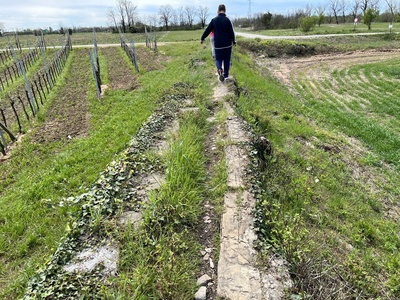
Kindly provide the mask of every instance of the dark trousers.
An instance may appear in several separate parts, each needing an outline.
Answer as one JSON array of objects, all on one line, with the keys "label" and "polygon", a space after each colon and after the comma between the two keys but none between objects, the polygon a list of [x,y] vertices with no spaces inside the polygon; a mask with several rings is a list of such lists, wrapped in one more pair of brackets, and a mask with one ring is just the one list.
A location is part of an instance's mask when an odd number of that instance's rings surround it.
[{"label": "dark trousers", "polygon": [[[228,48],[220,49],[215,49],[216,66],[218,70],[221,69],[225,70],[224,71],[224,76],[226,79],[229,75],[229,72],[231,61],[232,46]],[[222,67],[223,64],[223,69]]]}]

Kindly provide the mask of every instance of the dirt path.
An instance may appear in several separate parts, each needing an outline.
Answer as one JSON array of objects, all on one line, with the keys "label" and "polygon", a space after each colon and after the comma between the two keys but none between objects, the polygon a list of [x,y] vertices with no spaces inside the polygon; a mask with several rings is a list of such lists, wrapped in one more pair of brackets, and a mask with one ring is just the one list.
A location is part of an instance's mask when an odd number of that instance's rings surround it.
[{"label": "dirt path", "polygon": [[213,100],[216,104],[215,107],[221,107],[221,102],[227,114],[225,122],[225,135],[221,137],[214,137],[214,139],[222,138],[224,142],[224,149],[228,175],[227,183],[228,189],[224,197],[224,209],[221,220],[220,241],[220,248],[217,273],[217,296],[225,299],[240,300],[252,300],[283,299],[285,290],[291,283],[283,261],[271,257],[269,268],[258,269],[257,251],[252,247],[257,238],[253,226],[253,212],[256,202],[250,190],[248,171],[250,163],[249,154],[249,146],[251,142],[251,135],[245,128],[245,122],[235,114],[234,110],[226,100],[235,87],[232,81],[223,84],[218,83],[214,90]]},{"label": "dirt path", "polygon": [[107,48],[101,48],[100,53],[106,56],[107,60],[107,68],[109,75],[110,85],[113,90],[122,90],[129,91],[133,90],[138,87],[139,84],[137,76],[134,75],[120,53],[119,48],[113,47],[109,47]]}]

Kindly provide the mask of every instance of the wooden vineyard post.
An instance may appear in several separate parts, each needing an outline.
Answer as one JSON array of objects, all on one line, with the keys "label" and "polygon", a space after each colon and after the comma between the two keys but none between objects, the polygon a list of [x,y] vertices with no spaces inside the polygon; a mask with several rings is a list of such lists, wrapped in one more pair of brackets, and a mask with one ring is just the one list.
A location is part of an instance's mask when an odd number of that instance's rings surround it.
[{"label": "wooden vineyard post", "polygon": [[118,27],[119,34],[120,38],[121,46],[123,49],[124,37],[121,31],[120,27]]},{"label": "wooden vineyard post", "polygon": [[[42,83],[40,74],[38,74],[39,81],[39,85],[43,94],[45,99],[46,99],[46,93],[44,91]],[[48,90],[45,79],[44,78],[44,74],[42,74],[45,86],[47,90],[48,92]]]},{"label": "wooden vineyard post", "polygon": [[33,97],[34,99],[34,103],[36,103],[37,110],[39,110],[40,109],[39,104],[37,100],[37,99],[34,89],[32,88]]},{"label": "wooden vineyard post", "polygon": [[[1,141],[0,142],[0,151],[5,157],[6,154],[5,147]],[[1,130],[0,131],[0,135],[2,135]]]},{"label": "wooden vineyard post", "polygon": [[6,155],[6,148],[7,146],[5,138],[3,133],[1,129],[0,130],[0,150],[3,155]]},{"label": "wooden vineyard post", "polygon": [[[3,131],[6,132],[8,134],[12,141],[16,141],[17,140],[15,136],[11,133],[12,132],[0,122],[0,129],[1,129],[0,132],[2,132],[1,130],[5,130]],[[5,143],[5,139],[3,140],[4,144],[5,145],[6,145]],[[3,137],[4,139],[4,136]]]},{"label": "wooden vineyard post", "polygon": [[37,91],[39,95],[41,104],[43,105],[44,104],[43,101],[42,95],[40,90],[38,86],[37,80],[35,78],[33,81],[35,85]]},{"label": "wooden vineyard post", "polygon": [[13,79],[10,69],[12,67],[9,67],[5,70],[7,70],[12,83],[13,83],[14,80]]},{"label": "wooden vineyard post", "polygon": [[14,35],[16,47],[21,53],[22,51],[22,50],[18,35],[18,34],[15,30]]},{"label": "wooden vineyard post", "polygon": [[15,116],[17,120],[19,126],[19,130],[20,134],[22,132],[22,128],[20,120],[17,112],[15,108],[15,103],[13,99],[10,99],[10,104],[13,110]]},{"label": "wooden vineyard post", "polygon": [[5,125],[6,127],[7,125],[7,123],[6,118],[4,113],[4,109],[0,108],[1,115],[3,120],[3,122]]},{"label": "wooden vineyard post", "polygon": [[101,87],[100,69],[100,67],[98,53],[97,39],[96,38],[95,30],[93,27],[93,36],[94,52],[94,58],[96,59],[96,63],[98,74],[98,80]]},{"label": "wooden vineyard post", "polygon": [[138,67],[136,54],[134,42],[132,40],[130,43],[130,47],[132,62],[136,70],[136,72],[139,72],[139,68]]},{"label": "wooden vineyard post", "polygon": [[70,52],[72,49],[72,45],[71,38],[69,32],[70,31],[67,31],[66,44],[66,46],[69,50]]},{"label": "wooden vineyard post", "polygon": [[42,74],[43,79],[47,92],[48,93],[49,93],[48,82],[48,78],[47,76],[47,80],[46,82],[46,78],[45,74]]},{"label": "wooden vineyard post", "polygon": [[23,102],[23,101],[19,95],[16,97],[18,98],[20,102],[26,117],[29,122],[30,119],[29,114],[27,113],[25,105]]},{"label": "wooden vineyard post", "polygon": [[27,90],[25,90],[26,98],[27,96],[28,103],[31,109],[33,116],[34,116],[37,114],[35,113],[36,111],[35,107],[34,102],[33,104],[30,100],[29,102],[29,96]]},{"label": "wooden vineyard post", "polygon": [[156,32],[157,31],[153,30],[154,34],[154,50],[157,54],[158,53],[157,40]]},{"label": "wooden vineyard post", "polygon": [[41,31],[41,33],[39,43],[39,47],[45,50],[47,50],[47,48],[43,33],[43,31]]}]

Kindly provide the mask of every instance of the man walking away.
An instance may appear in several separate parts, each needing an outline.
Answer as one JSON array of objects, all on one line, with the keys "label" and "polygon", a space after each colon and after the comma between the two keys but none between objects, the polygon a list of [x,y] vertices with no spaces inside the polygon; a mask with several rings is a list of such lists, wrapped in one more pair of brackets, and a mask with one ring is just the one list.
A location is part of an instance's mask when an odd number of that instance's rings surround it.
[{"label": "man walking away", "polygon": [[218,72],[220,81],[223,82],[229,76],[230,60],[231,62],[232,45],[236,45],[236,40],[234,31],[232,23],[226,16],[226,8],[224,4],[220,4],[218,8],[218,17],[213,18],[205,30],[201,38],[201,43],[203,43],[205,39],[212,32],[214,32],[214,39],[215,53],[216,65]]}]

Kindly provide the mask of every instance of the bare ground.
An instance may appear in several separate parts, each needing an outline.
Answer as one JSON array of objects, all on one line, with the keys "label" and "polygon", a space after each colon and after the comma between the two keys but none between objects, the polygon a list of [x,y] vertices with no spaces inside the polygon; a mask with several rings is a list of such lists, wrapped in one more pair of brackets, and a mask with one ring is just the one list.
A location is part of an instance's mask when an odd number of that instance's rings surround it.
[{"label": "bare ground", "polygon": [[346,52],[348,53],[316,55],[311,57],[302,58],[292,57],[294,58],[272,59],[266,58],[258,59],[258,64],[262,66],[267,67],[276,78],[286,85],[292,86],[292,79],[295,79],[300,72],[306,72],[309,78],[317,78],[321,76],[321,70],[330,70],[341,69],[346,66],[383,61],[392,58],[396,58],[400,57],[400,50],[396,49],[390,49],[392,50],[381,51],[375,50]]},{"label": "bare ground", "polygon": [[134,75],[131,70],[122,57],[120,53],[120,48],[112,47],[107,48],[101,48],[101,53],[106,57],[107,63],[107,68],[109,75],[110,84],[112,89],[129,91],[133,90],[137,88],[139,84],[137,76]]},{"label": "bare ground", "polygon": [[45,117],[46,121],[36,132],[33,139],[33,142],[41,143],[86,136],[89,125],[90,116],[88,111],[87,94],[87,80],[90,70],[90,64],[86,50],[75,50],[76,59],[73,62],[71,68],[76,71],[69,74],[65,80],[66,84],[61,87],[47,112]]}]

